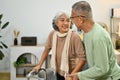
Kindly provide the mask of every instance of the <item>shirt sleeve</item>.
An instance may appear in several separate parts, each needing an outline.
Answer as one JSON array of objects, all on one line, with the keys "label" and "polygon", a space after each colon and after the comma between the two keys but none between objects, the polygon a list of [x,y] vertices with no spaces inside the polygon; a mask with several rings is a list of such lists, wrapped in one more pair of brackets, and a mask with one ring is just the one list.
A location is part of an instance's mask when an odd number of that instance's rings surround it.
[{"label": "shirt sleeve", "polygon": [[78,73],[78,76],[80,80],[93,80],[97,79],[102,76],[106,75],[108,72],[110,67],[109,64],[109,60],[108,55],[109,57],[108,52],[109,54],[107,47],[108,46],[110,45],[108,44],[109,40],[101,39],[99,40],[94,40],[93,42],[93,46],[90,47],[93,47],[93,50],[91,54],[93,55],[93,60],[94,66],[84,71]]},{"label": "shirt sleeve", "polygon": [[51,31],[49,35],[45,44],[45,50],[51,49],[52,47],[52,40],[54,31]]}]

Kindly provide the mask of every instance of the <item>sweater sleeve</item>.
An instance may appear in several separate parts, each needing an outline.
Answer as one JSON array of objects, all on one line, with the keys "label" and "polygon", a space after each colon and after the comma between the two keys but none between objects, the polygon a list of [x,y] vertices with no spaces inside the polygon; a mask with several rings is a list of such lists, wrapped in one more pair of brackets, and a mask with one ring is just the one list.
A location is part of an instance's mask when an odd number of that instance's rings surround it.
[{"label": "sweater sleeve", "polygon": [[45,50],[47,50],[51,49],[52,45],[53,34],[55,32],[52,30],[49,34],[45,44]]},{"label": "sweater sleeve", "polygon": [[99,77],[107,75],[107,74],[109,70],[109,66],[110,68],[109,63],[109,58],[107,46],[109,46],[108,42],[109,44],[109,40],[101,39],[99,40],[95,40],[93,41],[93,45],[90,47],[93,47],[92,53],[91,53],[93,57],[93,61],[94,65],[88,69],[84,71],[78,73],[78,76],[80,80],[94,80],[99,78]]},{"label": "sweater sleeve", "polygon": [[77,59],[78,58],[80,60],[87,60],[85,59],[86,55],[85,57],[85,52],[82,41],[79,35],[75,33],[74,34],[73,39],[74,51],[73,53],[75,53]]}]

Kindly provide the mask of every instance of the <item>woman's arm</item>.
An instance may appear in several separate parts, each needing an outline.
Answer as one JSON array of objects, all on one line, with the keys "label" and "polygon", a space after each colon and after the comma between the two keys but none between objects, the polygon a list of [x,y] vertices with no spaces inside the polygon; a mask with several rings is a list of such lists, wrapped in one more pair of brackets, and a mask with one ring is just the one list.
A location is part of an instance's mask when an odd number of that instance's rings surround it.
[{"label": "woman's arm", "polygon": [[38,72],[39,72],[40,69],[42,65],[46,59],[50,50],[44,50],[42,55],[41,58],[41,59],[38,65],[34,67],[35,71]]}]

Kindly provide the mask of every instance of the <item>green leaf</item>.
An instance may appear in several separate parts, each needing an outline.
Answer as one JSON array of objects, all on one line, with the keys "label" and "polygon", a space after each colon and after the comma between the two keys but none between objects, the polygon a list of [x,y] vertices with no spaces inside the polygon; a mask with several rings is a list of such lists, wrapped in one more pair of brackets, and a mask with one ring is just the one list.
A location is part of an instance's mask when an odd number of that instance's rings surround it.
[{"label": "green leaf", "polygon": [[0,49],[4,49],[3,48],[0,44]]},{"label": "green leaf", "polygon": [[13,64],[15,68],[20,66],[19,65],[19,64],[16,63],[18,62],[14,62]]},{"label": "green leaf", "polygon": [[2,23],[1,19],[0,21],[0,25]]},{"label": "green leaf", "polygon": [[8,46],[2,42],[0,43],[6,48],[8,48]]},{"label": "green leaf", "polygon": [[9,23],[10,22],[6,22],[2,27],[1,29],[2,29],[6,28]]},{"label": "green leaf", "polygon": [[0,20],[0,30],[1,28],[2,20],[1,22]]},{"label": "green leaf", "polygon": [[0,50],[0,60],[2,60],[4,56],[3,52]]},{"label": "green leaf", "polygon": [[0,16],[0,21],[2,19],[3,15],[2,13]]},{"label": "green leaf", "polygon": [[[4,52],[3,54],[2,49],[7,48],[9,47],[4,43],[1,41],[0,42],[0,60],[2,60],[4,56]],[[0,29],[4,29],[8,26],[9,22],[6,22],[6,23],[2,25],[2,20],[3,14],[0,14]],[[0,38],[2,38],[1,32],[0,34]]]}]

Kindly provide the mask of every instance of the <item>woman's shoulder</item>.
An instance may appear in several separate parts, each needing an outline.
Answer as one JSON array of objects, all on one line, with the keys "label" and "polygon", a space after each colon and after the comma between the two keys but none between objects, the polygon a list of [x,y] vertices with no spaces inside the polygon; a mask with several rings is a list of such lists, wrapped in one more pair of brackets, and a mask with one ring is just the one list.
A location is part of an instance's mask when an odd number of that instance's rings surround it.
[{"label": "woman's shoulder", "polygon": [[80,41],[79,40],[81,41],[82,40],[79,34],[78,33],[73,31],[71,37],[72,40],[73,38],[73,41],[76,40]]},{"label": "woman's shoulder", "polygon": [[73,31],[72,32],[72,37],[76,38],[80,38],[79,34]]},{"label": "woman's shoulder", "polygon": [[53,29],[51,32],[50,30],[49,36],[52,36],[55,31]]}]

